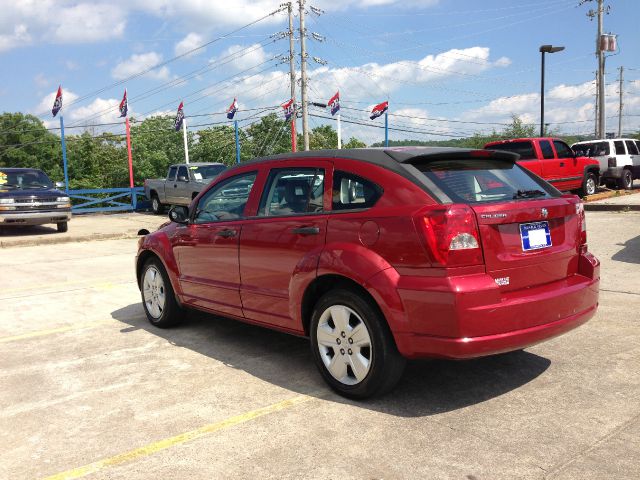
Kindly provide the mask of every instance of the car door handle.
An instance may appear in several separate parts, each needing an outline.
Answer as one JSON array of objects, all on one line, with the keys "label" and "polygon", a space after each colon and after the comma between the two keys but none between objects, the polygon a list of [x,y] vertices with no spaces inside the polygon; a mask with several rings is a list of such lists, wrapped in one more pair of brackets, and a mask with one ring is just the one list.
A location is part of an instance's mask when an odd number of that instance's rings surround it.
[{"label": "car door handle", "polygon": [[562,167],[566,166],[565,165],[565,163],[564,162],[560,162],[559,166]]},{"label": "car door handle", "polygon": [[216,236],[225,237],[223,238],[228,238],[236,236],[237,232],[234,230],[228,229],[224,229],[226,230],[222,230],[216,233]]},{"label": "car door handle", "polygon": [[177,188],[177,184],[174,184],[174,188]]},{"label": "car door handle", "polygon": [[302,235],[315,235],[319,234],[320,230],[319,227],[309,226],[305,227],[299,227],[292,229],[292,233]]}]

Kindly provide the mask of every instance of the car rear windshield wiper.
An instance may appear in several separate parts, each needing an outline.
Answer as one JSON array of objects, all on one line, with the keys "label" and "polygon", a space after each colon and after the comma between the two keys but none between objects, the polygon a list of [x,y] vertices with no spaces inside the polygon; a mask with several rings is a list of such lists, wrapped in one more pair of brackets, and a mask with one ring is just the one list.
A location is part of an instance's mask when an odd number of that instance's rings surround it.
[{"label": "car rear windshield wiper", "polygon": [[513,199],[524,198],[532,198],[546,195],[546,193],[540,190],[535,189],[533,190],[517,190],[517,192],[513,194]]}]

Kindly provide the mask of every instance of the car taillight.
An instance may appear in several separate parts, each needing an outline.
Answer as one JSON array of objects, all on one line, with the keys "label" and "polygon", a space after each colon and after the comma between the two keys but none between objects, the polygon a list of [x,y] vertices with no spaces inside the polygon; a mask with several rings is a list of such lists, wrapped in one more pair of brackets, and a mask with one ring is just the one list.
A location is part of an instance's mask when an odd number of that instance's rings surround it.
[{"label": "car taillight", "polygon": [[616,167],[617,165],[616,158],[614,157],[609,157],[608,160],[608,166],[609,168]]},{"label": "car taillight", "polygon": [[468,205],[455,205],[441,206],[421,211],[415,221],[424,238],[433,260],[433,265],[446,267],[476,265],[484,263],[475,213]]},{"label": "car taillight", "polygon": [[580,227],[579,236],[580,240],[579,243],[579,247],[581,252],[587,252],[587,240],[586,223],[586,219],[584,205],[581,201],[575,205],[576,211],[578,217],[579,229]]}]

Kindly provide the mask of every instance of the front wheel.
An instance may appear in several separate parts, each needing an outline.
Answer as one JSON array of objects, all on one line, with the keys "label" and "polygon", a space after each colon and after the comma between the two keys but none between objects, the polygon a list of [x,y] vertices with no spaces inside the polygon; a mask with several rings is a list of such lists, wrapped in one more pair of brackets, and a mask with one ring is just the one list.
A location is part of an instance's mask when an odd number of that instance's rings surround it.
[{"label": "front wheel", "polygon": [[152,258],[146,262],[141,271],[140,280],[141,291],[143,306],[148,319],[152,325],[162,328],[174,326],[182,320],[183,312],[175,299],[175,295],[167,274],[161,262],[156,258]]},{"label": "front wheel", "polygon": [[59,222],[56,224],[58,232],[63,233],[68,231],[68,222],[64,221],[66,222]]},{"label": "front wheel", "polygon": [[628,169],[624,169],[621,177],[619,181],[619,187],[626,190],[631,190],[633,186],[633,176],[631,170]]},{"label": "front wheel", "polygon": [[590,172],[587,172],[584,177],[582,186],[579,192],[581,197],[595,194],[597,186],[597,179],[594,173]]},{"label": "front wheel", "polygon": [[368,298],[348,290],[332,290],[322,296],[316,305],[312,316],[310,328],[311,346],[314,359],[324,379],[332,389],[341,395],[351,398],[365,398],[386,393],[396,385],[402,375],[406,361],[399,353],[383,316]]}]

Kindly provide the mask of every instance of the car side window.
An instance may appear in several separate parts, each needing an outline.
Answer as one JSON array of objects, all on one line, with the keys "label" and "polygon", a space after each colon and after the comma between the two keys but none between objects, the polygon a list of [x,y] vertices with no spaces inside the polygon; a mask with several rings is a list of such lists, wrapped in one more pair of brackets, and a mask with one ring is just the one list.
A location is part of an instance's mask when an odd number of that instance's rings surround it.
[{"label": "car side window", "polygon": [[323,212],[324,180],[325,175],[324,169],[314,168],[287,168],[285,169],[273,169],[270,173],[261,200],[258,216],[274,216]]},{"label": "car side window", "polygon": [[177,177],[178,181],[187,181],[189,178],[187,168],[186,166],[180,166],[178,169]]},{"label": "car side window", "polygon": [[550,142],[546,140],[541,140],[539,143],[542,153],[544,159],[553,159],[554,157],[554,153]]},{"label": "car side window", "polygon": [[574,156],[573,151],[563,142],[559,141],[555,140],[557,141],[553,141],[558,157],[559,158],[563,158],[572,157]]},{"label": "car side window", "polygon": [[177,167],[175,166],[171,166],[173,167],[170,167],[167,178],[170,181],[174,181],[176,177],[177,169]]},{"label": "car side window", "polygon": [[249,172],[232,177],[217,185],[207,192],[203,196],[198,203],[193,222],[197,224],[238,219],[243,217],[245,207],[256,179],[256,172]]},{"label": "car side window", "polygon": [[625,141],[628,152],[633,155],[638,155],[639,153],[635,142],[630,140],[626,140],[628,141]]},{"label": "car side window", "polygon": [[372,207],[382,195],[383,189],[376,184],[357,175],[350,173],[336,170],[333,177],[332,196],[332,210],[337,211],[343,210],[364,209]]},{"label": "car side window", "polygon": [[614,143],[615,151],[616,155],[625,155],[626,153],[623,141],[614,141]]}]

